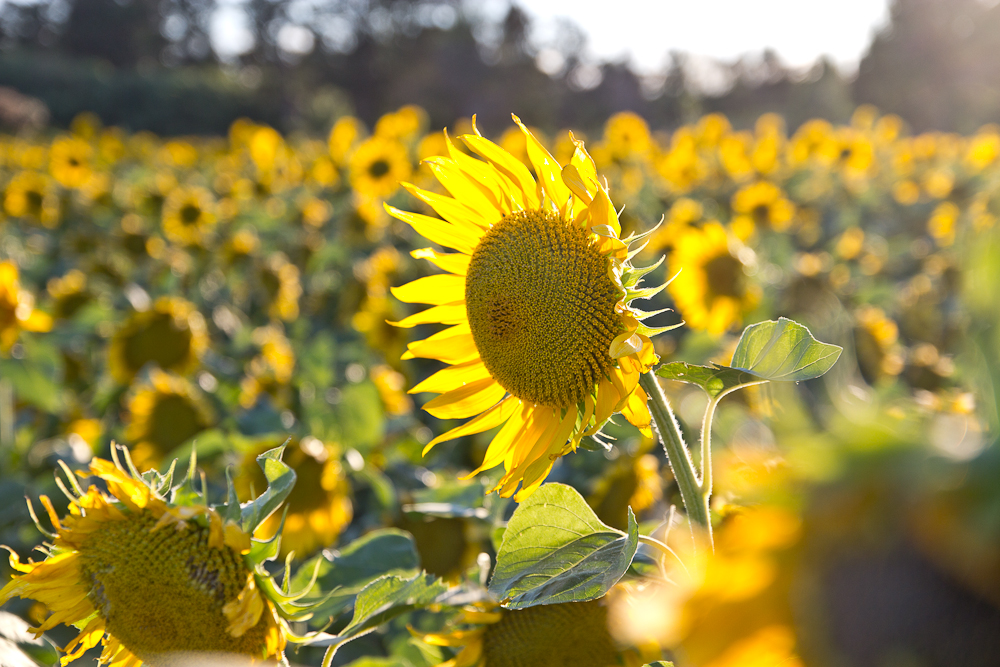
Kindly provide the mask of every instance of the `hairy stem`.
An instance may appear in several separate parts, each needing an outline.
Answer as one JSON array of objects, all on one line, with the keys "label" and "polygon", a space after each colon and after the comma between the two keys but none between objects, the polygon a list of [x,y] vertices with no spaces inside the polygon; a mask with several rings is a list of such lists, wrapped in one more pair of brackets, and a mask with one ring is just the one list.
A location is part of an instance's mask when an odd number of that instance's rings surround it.
[{"label": "hairy stem", "polygon": [[658,381],[651,371],[640,376],[640,384],[649,398],[652,416],[672,470],[679,487],[682,500],[691,522],[704,528],[711,537],[711,525],[707,497],[702,491],[701,484],[689,451],[684,442],[679,425]]}]

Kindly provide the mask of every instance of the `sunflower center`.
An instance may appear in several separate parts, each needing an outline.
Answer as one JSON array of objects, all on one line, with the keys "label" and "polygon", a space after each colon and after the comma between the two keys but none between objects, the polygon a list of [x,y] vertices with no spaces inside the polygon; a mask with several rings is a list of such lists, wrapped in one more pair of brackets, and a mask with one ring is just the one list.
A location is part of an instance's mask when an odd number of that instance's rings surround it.
[{"label": "sunflower center", "polygon": [[191,348],[192,336],[191,331],[178,327],[175,318],[169,313],[155,313],[150,316],[140,315],[137,320],[146,320],[143,326],[128,335],[124,342],[124,359],[130,371],[136,372],[151,361],[166,371],[181,365],[187,360]]},{"label": "sunflower center", "polygon": [[126,648],[149,665],[162,664],[167,654],[180,651],[205,651],[257,655],[264,652],[266,625],[260,622],[240,637],[234,639],[227,631],[228,622],[222,610],[227,601],[235,599],[246,582],[249,572],[238,555],[227,547],[213,548],[208,546],[209,530],[192,522],[182,531],[171,525],[150,533],[156,520],[152,513],[145,511],[109,521],[90,534],[80,549],[82,579],[90,585],[90,600],[106,622],[107,632],[121,641]]},{"label": "sunflower center", "polygon": [[161,394],[157,398],[150,415],[145,435],[146,439],[155,446],[161,455],[165,455],[203,430],[207,426],[197,406],[187,397],[176,394]]},{"label": "sunflower center", "polygon": [[488,626],[483,636],[484,663],[489,667],[534,667],[538,665],[576,667],[607,667],[619,664],[618,655],[607,628],[607,610],[596,601],[536,606],[524,610],[506,612],[498,623]]},{"label": "sunflower center", "polygon": [[623,327],[614,309],[622,294],[616,282],[609,276],[609,260],[595,248],[586,230],[547,211],[520,211],[504,217],[485,234],[473,252],[466,279],[466,304],[471,331],[479,354],[492,377],[511,394],[523,400],[554,407],[568,407],[580,402],[614,365],[609,353],[611,343]]},{"label": "sunflower center", "polygon": [[388,162],[382,158],[371,163],[368,170],[371,177],[378,179],[386,175],[390,170],[390,166]]},{"label": "sunflower center", "polygon": [[739,297],[743,292],[742,285],[743,267],[742,262],[728,254],[724,254],[714,258],[708,261],[705,266],[708,287],[711,294],[717,296]]},{"label": "sunflower center", "polygon": [[201,215],[201,209],[197,205],[191,204],[185,204],[180,210],[180,218],[183,224],[187,225],[191,225],[197,222]]}]

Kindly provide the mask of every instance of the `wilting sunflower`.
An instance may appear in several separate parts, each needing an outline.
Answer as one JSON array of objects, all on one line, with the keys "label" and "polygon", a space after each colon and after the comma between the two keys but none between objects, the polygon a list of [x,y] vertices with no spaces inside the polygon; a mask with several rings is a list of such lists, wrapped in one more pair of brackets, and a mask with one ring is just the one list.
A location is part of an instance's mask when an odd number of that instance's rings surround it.
[{"label": "wilting sunflower", "polygon": [[411,174],[411,164],[405,146],[397,140],[374,136],[361,143],[350,158],[350,182],[353,189],[363,198],[388,198],[397,191],[400,181],[409,178]]},{"label": "wilting sunflower", "polygon": [[213,415],[210,407],[191,384],[182,378],[153,369],[150,375],[150,383],[138,386],[127,403],[129,414],[126,423],[125,437],[134,444],[131,456],[141,468],[157,465],[174,449],[210,426],[213,422]]},{"label": "wilting sunflower", "polygon": [[204,318],[192,303],[177,297],[162,297],[156,301],[149,310],[133,314],[113,337],[108,351],[108,365],[110,373],[118,382],[127,383],[149,362],[163,370],[184,374],[195,369],[208,345],[208,338]]},{"label": "wilting sunflower", "polygon": [[283,658],[287,630],[277,604],[267,597],[266,572],[259,568],[263,549],[252,549],[251,533],[257,521],[242,519],[239,506],[208,507],[194,488],[192,469],[184,482],[172,488],[173,467],[165,476],[151,470],[140,477],[130,463],[131,475],[120,463],[113,447],[114,463],[93,458],[89,475],[104,480],[108,493],[91,486],[84,492],[68,470],[69,485],[59,483],[70,498],[69,513],[60,520],[47,496],[40,497],[55,529],[42,551],[47,556],[42,562],[22,562],[11,549],[10,564],[18,573],[0,592],[0,605],[17,595],[44,603],[52,614],[34,630],[38,635],[63,623],[75,626],[81,633],[66,646],[63,666],[101,642],[104,648],[100,663],[120,667],[196,664],[198,659],[186,653],[235,654],[257,660]]},{"label": "wilting sunflower", "polygon": [[696,330],[706,330],[712,334],[721,334],[730,327],[741,322],[744,315],[755,307],[759,299],[758,289],[750,283],[744,269],[744,259],[738,249],[739,241],[730,238],[725,229],[718,223],[710,223],[701,228],[690,228],[678,239],[668,260],[669,271],[677,275],[670,284],[669,291],[687,325]]},{"label": "wilting sunflower", "polygon": [[206,233],[216,224],[214,196],[206,189],[199,187],[178,187],[171,191],[164,201],[162,211],[162,224],[164,234],[172,241],[186,245],[200,245],[204,242]]},{"label": "wilting sunflower", "polygon": [[631,266],[629,244],[638,237],[620,238],[621,228],[605,182],[598,180],[595,164],[579,141],[569,165],[560,166],[515,115],[525,135],[538,183],[524,164],[477,133],[460,137],[484,162],[463,153],[447,138],[449,157],[434,157],[425,161],[452,198],[404,184],[405,188],[440,214],[444,220],[387,207],[388,211],[434,242],[460,251],[448,254],[425,248],[414,253],[449,272],[416,280],[392,291],[401,301],[430,304],[434,307],[399,321],[401,328],[440,322],[451,327],[409,346],[404,358],[433,358],[451,364],[410,391],[442,394],[423,407],[438,419],[476,418],[432,440],[427,446],[505,424],[490,444],[482,465],[469,476],[503,463],[507,473],[494,488],[507,498],[522,484],[518,499],[526,497],[544,480],[556,459],[576,448],[583,436],[596,434],[615,411],[649,435],[650,417],[638,378],[657,360],[648,336],[659,332],[640,323],[647,314],[629,308],[631,300],[651,296],[663,287],[637,288],[646,270]]},{"label": "wilting sunflower", "polygon": [[451,630],[442,633],[414,634],[428,644],[449,647],[462,647],[458,654],[437,667],[520,667],[542,665],[557,667],[609,667],[624,665],[629,667],[642,665],[644,661],[632,650],[621,651],[609,634],[607,609],[598,601],[543,605],[513,611],[486,604],[463,609]]},{"label": "wilting sunflower", "polygon": [[[287,512],[282,529],[280,555],[284,556],[293,551],[302,559],[318,548],[333,546],[353,517],[350,484],[345,475],[338,446],[324,443],[315,437],[308,436],[300,440],[293,440],[286,449],[286,462],[296,474],[296,484],[286,501]],[[259,447],[254,447],[244,456],[235,481],[235,486],[239,499],[246,501],[266,486],[266,480],[256,462],[256,457],[276,444],[273,439],[265,439]],[[269,538],[281,528],[281,516],[276,513],[260,524],[255,535],[260,538]]]},{"label": "wilting sunflower", "polygon": [[20,287],[18,267],[10,261],[0,262],[0,353],[5,353],[16,343],[21,330],[32,331],[49,331],[52,326],[51,316],[34,309],[34,295]]}]

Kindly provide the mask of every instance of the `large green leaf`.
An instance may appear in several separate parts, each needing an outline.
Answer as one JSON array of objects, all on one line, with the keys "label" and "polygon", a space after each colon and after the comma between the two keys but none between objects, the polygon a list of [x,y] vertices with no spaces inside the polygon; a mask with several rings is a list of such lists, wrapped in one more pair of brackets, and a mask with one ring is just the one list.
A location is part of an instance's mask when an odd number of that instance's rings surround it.
[{"label": "large green leaf", "polygon": [[734,388],[761,381],[761,379],[746,372],[732,368],[717,365],[707,366],[694,365],[679,361],[665,364],[656,369],[656,374],[664,378],[695,384],[701,387],[713,398],[725,392]]},{"label": "large green leaf", "polygon": [[308,584],[313,572],[317,571],[317,579],[305,601],[311,598],[318,601],[313,609],[316,619],[322,619],[338,616],[350,608],[359,592],[372,581],[387,574],[412,575],[419,567],[419,558],[412,537],[406,532],[396,529],[380,529],[372,532],[352,542],[338,552],[317,555],[303,564],[292,579],[291,590],[299,590]]},{"label": "large green leaf", "polygon": [[329,647],[323,661],[324,666],[330,665],[338,649],[346,643],[374,630],[380,625],[397,616],[435,603],[448,591],[447,586],[439,580],[429,574],[419,574],[409,579],[391,575],[384,576],[370,583],[358,594],[352,621],[337,635],[328,637],[311,643],[316,645]]},{"label": "large green leaf", "polygon": [[263,472],[268,483],[268,488],[255,499],[243,505],[241,509],[241,523],[244,531],[251,533],[280,506],[292,490],[296,480],[296,473],[280,459],[286,445],[281,445],[258,456],[256,460]]},{"label": "large green leaf", "polygon": [[592,600],[602,596],[621,579],[631,563],[638,547],[638,527],[630,508],[628,532],[623,533],[602,523],[580,494],[574,488],[553,482],[542,486],[516,509],[509,522],[497,558],[497,565],[488,589],[506,608],[519,609],[537,605]]},{"label": "large green leaf", "polygon": [[817,341],[805,326],[785,318],[780,318],[776,321],[766,321],[748,327],[744,330],[731,362],[731,367],[764,379],[776,381],[800,381],[819,377],[828,371],[838,359],[842,351],[842,347]]}]

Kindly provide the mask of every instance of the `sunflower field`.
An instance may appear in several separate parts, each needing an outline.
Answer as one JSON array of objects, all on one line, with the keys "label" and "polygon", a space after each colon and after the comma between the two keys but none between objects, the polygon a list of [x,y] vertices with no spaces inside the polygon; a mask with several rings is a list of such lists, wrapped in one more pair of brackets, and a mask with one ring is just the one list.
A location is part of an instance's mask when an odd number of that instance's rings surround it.
[{"label": "sunflower field", "polygon": [[751,130],[735,130],[721,114],[657,134],[635,113],[614,114],[597,136],[531,129],[514,116],[508,130],[487,138],[470,118],[432,129],[422,109],[410,106],[385,114],[371,129],[350,115],[338,118],[327,137],[284,136],[269,127],[238,120],[225,137],[169,139],[105,127],[86,114],[60,134],[0,135],[0,541],[11,555],[0,567],[0,665],[282,665],[406,667],[675,665],[679,667],[993,665],[1000,650],[1000,458],[997,446],[1000,355],[1000,128],[987,126],[971,136],[909,133],[901,119],[861,106],[846,126],[815,119],[789,132],[780,116],[764,115]]}]

